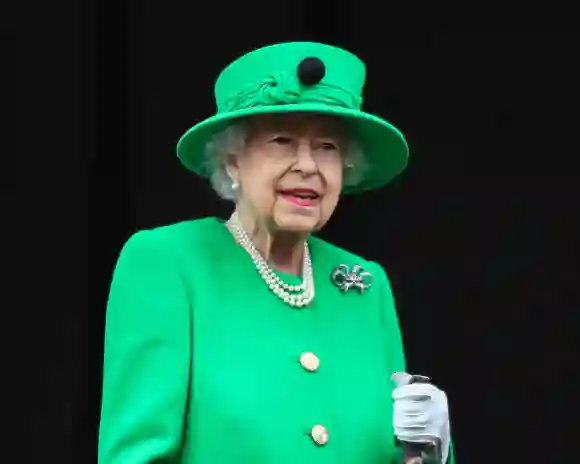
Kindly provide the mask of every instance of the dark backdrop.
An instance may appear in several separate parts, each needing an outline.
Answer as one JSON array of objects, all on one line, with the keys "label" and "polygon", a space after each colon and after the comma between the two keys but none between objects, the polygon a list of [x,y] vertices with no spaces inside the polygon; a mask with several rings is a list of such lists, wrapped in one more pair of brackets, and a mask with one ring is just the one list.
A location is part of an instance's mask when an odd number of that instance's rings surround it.
[{"label": "dark backdrop", "polygon": [[[14,3],[14,15],[0,14],[3,58],[3,106],[10,124],[3,134],[2,188],[4,264],[12,280],[4,288],[5,313],[20,323],[6,355],[6,409],[13,408],[17,421],[8,422],[15,440],[8,447],[24,455],[18,462],[93,462],[98,422],[105,303],[112,270],[122,244],[135,230],[208,215],[226,216],[232,207],[217,200],[206,184],[183,170],[175,157],[175,143],[186,128],[214,112],[212,85],[222,67],[245,51],[277,41],[316,40],[345,47],[360,55],[369,67],[364,107],[392,121],[408,136],[412,154],[409,169],[387,189],[345,200],[322,235],[336,244],[383,264],[393,283],[410,370],[430,375],[449,395],[458,463],[560,462],[576,442],[573,394],[580,388],[576,371],[578,345],[578,262],[577,85],[575,28],[545,6],[533,19],[528,9],[509,18],[504,10],[439,11],[353,0],[342,4],[321,1],[220,3],[143,1],[71,2],[67,5]],[[86,292],[84,238],[89,238],[88,306],[83,303]],[[87,209],[85,172],[74,174],[88,158],[89,201]]]}]

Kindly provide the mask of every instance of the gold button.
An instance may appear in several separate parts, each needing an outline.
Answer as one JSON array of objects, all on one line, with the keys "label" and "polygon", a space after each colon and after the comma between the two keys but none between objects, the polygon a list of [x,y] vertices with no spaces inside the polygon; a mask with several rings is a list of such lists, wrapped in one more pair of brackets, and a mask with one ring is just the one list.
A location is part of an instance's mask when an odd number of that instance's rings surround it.
[{"label": "gold button", "polygon": [[303,353],[300,357],[300,363],[304,369],[310,372],[314,372],[318,369],[320,362],[317,356],[310,352],[306,352],[308,353]]},{"label": "gold button", "polygon": [[328,433],[326,429],[326,428],[321,425],[317,425],[312,428],[311,434],[313,441],[317,444],[322,446],[326,444],[328,441]]}]

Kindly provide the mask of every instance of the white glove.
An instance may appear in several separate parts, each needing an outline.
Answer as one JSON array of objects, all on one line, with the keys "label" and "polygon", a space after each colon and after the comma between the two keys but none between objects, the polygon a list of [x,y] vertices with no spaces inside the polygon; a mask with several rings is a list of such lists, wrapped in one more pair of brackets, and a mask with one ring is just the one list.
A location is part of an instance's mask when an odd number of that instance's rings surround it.
[{"label": "white glove", "polygon": [[429,383],[409,383],[412,379],[412,375],[403,372],[393,374],[392,378],[397,386],[393,391],[394,407],[393,421],[395,436],[402,441],[414,443],[436,443],[440,439],[441,449],[441,464],[447,463],[450,441],[450,428],[447,395],[441,390]]}]

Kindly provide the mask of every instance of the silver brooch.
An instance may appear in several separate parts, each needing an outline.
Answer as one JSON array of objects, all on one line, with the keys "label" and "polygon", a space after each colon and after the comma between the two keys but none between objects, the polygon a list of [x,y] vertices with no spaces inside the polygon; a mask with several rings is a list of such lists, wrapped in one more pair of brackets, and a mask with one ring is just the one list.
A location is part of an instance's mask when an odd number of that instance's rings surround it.
[{"label": "silver brooch", "polygon": [[354,288],[358,289],[360,294],[371,287],[373,282],[373,278],[371,274],[358,265],[353,266],[352,270],[349,270],[348,265],[342,264],[335,268],[331,274],[331,279],[334,285],[344,292],[347,292],[349,289]]}]

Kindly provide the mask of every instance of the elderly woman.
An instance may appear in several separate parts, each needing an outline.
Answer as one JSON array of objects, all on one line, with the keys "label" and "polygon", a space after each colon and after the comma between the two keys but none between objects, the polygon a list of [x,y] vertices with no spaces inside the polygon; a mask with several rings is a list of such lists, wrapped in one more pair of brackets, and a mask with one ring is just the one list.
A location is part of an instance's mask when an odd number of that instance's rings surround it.
[{"label": "elderly woman", "polygon": [[113,276],[107,312],[99,458],[101,464],[187,463],[191,464],[376,463],[403,462],[401,448],[411,443],[428,443],[419,461],[453,463],[446,395],[432,384],[406,373],[400,331],[390,286],[382,267],[315,237],[336,209],[340,197],[383,186],[405,168],[408,152],[404,137],[388,122],[360,110],[365,67],[357,57],[341,49],[317,43],[286,43],[255,50],[226,67],[216,83],[217,114],[188,130],[177,145],[178,157],[187,168],[209,179],[219,195],[235,202],[235,211],[228,221],[206,218],[138,232],[124,245]]}]

